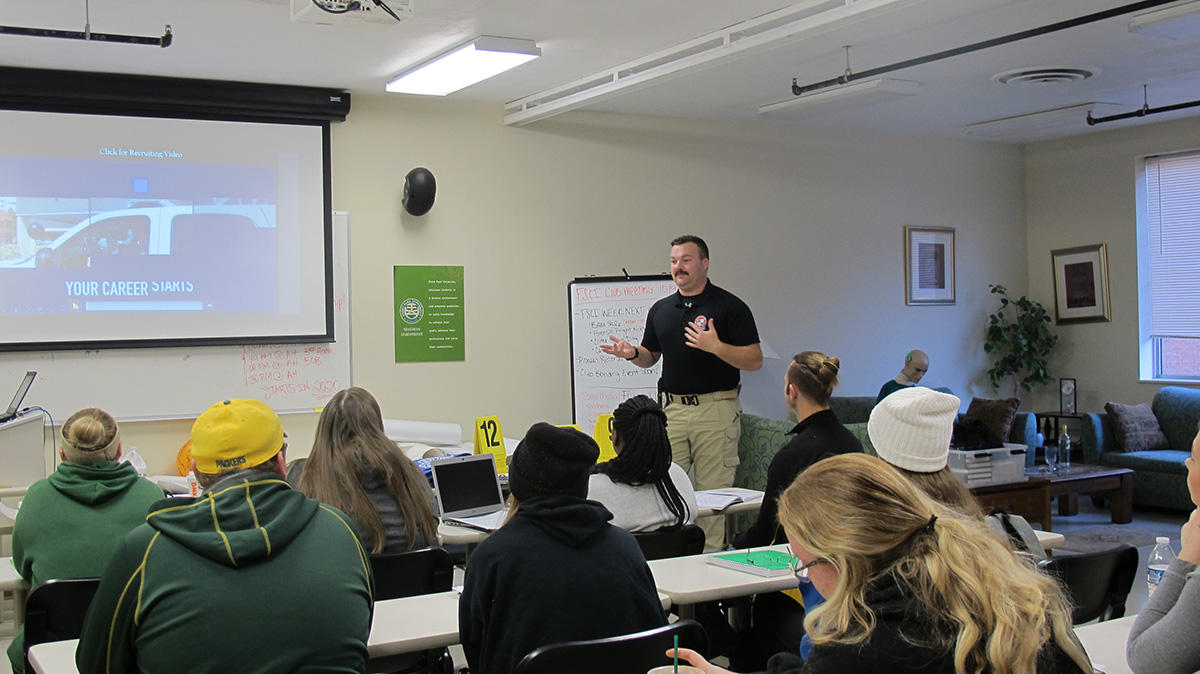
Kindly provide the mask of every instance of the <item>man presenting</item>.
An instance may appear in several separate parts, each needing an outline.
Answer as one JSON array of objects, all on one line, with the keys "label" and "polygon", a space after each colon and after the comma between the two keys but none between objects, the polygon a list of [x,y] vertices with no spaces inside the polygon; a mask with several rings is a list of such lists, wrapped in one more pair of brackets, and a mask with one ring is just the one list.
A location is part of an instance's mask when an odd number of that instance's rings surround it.
[{"label": "man presenting", "polygon": [[[599,347],[606,353],[628,360],[638,367],[650,368],[663,356],[664,364],[658,388],[668,419],[667,428],[675,462],[690,474],[696,490],[731,487],[739,460],[736,449],[740,435],[739,371],[758,371],[762,365],[762,354],[753,315],[747,305],[734,295],[708,282],[709,255],[706,243],[697,236],[683,236],[671,241],[670,262],[672,275],[679,291],[656,302],[648,312],[642,343],[638,347],[611,335],[612,344]],[[705,525],[709,549],[719,547],[724,528],[720,518],[709,518]]]},{"label": "man presenting", "polygon": [[288,674],[304,672],[364,672],[367,661],[367,642],[373,610],[371,573],[366,554],[352,523],[344,514],[292,490],[284,479],[284,433],[278,416],[261,401],[240,399],[215,404],[199,417],[192,429],[192,466],[205,494],[196,498],[175,498],[158,502],[145,523],[128,534],[106,569],[84,625],[75,658],[80,674],[184,671],[191,672],[250,672]]},{"label": "man presenting", "polygon": [[876,401],[876,405],[890,394],[905,388],[917,385],[929,369],[929,358],[923,351],[913,350],[906,354],[904,367],[895,379],[885,382],[881,388]]}]

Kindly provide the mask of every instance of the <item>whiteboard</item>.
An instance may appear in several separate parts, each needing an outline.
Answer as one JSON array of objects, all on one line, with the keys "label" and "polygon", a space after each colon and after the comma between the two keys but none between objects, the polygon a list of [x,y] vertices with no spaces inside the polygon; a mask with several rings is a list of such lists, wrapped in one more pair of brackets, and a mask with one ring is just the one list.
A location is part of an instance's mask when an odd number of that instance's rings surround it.
[{"label": "whiteboard", "polygon": [[620,403],[637,394],[644,394],[657,400],[657,386],[661,371],[661,361],[652,368],[640,368],[625,360],[603,353],[598,346],[611,343],[609,336],[615,335],[635,345],[640,344],[644,331],[646,316],[654,302],[676,291],[677,287],[671,277],[665,276],[579,278],[568,284],[572,374],[573,420],[587,433],[591,434],[598,416],[612,412]]},{"label": "whiteboard", "polygon": [[335,342],[329,343],[273,345],[213,346],[9,353],[0,354],[0,396],[7,400],[28,369],[39,373],[24,401],[24,406],[45,408],[59,424],[76,410],[92,406],[104,408],[120,420],[194,417],[219,400],[240,397],[261,399],[278,411],[312,411],[340,389],[350,386],[349,215],[341,211],[333,216],[333,242]]}]

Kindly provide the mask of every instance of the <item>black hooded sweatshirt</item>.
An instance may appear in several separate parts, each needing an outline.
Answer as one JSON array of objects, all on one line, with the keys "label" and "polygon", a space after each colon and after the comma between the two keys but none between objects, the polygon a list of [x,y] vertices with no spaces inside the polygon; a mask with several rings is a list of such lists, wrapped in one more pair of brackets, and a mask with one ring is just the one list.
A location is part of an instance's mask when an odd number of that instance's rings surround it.
[{"label": "black hooded sweatshirt", "polygon": [[660,627],[667,624],[652,575],[634,536],[608,523],[613,515],[599,503],[563,494],[533,497],[522,503],[515,517],[477,547],[470,558],[460,605],[460,639],[472,674],[510,674],[525,655],[545,644],[611,637]]}]

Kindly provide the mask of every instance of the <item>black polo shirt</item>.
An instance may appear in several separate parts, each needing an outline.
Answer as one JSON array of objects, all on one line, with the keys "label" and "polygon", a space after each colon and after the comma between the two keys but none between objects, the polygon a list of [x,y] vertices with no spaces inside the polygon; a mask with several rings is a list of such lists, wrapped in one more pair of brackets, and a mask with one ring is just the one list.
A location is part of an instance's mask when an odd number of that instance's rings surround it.
[{"label": "black polo shirt", "polygon": [[722,342],[735,346],[749,346],[760,342],[753,316],[748,306],[736,296],[714,285],[710,278],[700,295],[684,297],[678,292],[657,301],[648,312],[644,334],[640,346],[649,350],[662,353],[663,367],[660,390],[677,394],[701,394],[734,389],[740,383],[740,371],[714,355],[687,345],[684,329],[691,322],[701,318],[715,323],[715,328]]}]

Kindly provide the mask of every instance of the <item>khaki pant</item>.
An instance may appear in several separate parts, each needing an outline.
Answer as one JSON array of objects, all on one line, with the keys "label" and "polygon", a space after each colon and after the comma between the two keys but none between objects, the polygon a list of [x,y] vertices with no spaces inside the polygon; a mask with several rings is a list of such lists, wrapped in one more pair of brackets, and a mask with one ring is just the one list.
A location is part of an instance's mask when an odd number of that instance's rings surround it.
[{"label": "khaki pant", "polygon": [[[696,491],[732,487],[739,460],[737,450],[740,437],[740,401],[736,398],[688,406],[675,401],[666,407],[668,437],[672,447],[673,461],[688,473]],[[706,532],[706,551],[721,549],[724,544],[724,517],[717,516],[703,518],[698,523]]]}]

